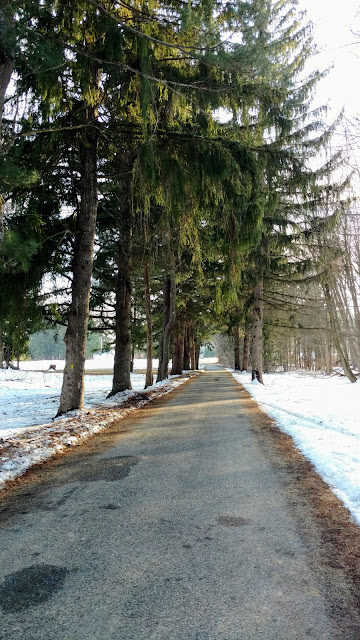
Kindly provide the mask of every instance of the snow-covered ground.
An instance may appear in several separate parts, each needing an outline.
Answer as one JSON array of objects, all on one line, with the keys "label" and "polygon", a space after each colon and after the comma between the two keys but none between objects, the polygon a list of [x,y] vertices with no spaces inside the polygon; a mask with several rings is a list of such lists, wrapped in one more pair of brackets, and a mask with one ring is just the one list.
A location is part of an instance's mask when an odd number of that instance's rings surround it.
[{"label": "snow-covered ground", "polygon": [[[132,410],[142,406],[150,400],[167,393],[187,380],[189,376],[171,376],[168,380],[155,384],[144,391],[145,374],[138,372],[131,374],[132,390],[119,393],[107,400],[107,396],[112,387],[112,358],[107,357],[99,362],[92,360],[87,363],[86,370],[109,370],[109,374],[85,375],[85,394],[83,410],[70,412],[64,417],[54,418],[58,408],[63,375],[55,371],[48,371],[50,361],[34,362],[21,362],[19,370],[0,370],[0,487],[6,482],[24,473],[30,466],[49,458],[119,420]],[[135,362],[135,369],[144,370],[146,363],[142,360]],[[63,363],[56,362],[58,370]],[[154,367],[158,364],[155,360]]]},{"label": "snow-covered ground", "polygon": [[347,507],[356,521],[360,525],[360,380],[352,385],[346,378],[337,376],[329,377],[300,372],[266,374],[264,378],[264,385],[250,379],[249,374],[233,372],[235,379],[243,385],[265,412],[273,418],[281,429],[292,437],[296,446],[313,465],[318,473]]},{"label": "snow-covered ground", "polygon": [[[24,370],[0,370],[0,438],[12,437],[35,425],[40,425],[51,422],[58,409],[63,375],[58,373]],[[85,385],[84,408],[87,409],[103,402],[111,389],[112,383],[112,374],[104,375],[85,375]],[[131,375],[132,387],[136,392],[144,388],[145,374],[135,373]]]}]

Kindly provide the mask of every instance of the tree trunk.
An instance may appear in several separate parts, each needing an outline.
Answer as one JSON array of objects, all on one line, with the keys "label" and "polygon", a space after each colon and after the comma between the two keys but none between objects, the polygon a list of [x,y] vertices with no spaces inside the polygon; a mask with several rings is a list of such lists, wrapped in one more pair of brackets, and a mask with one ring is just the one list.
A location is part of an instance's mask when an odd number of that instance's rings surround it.
[{"label": "tree trunk", "polygon": [[153,352],[153,341],[152,318],[151,298],[150,281],[150,263],[148,257],[145,257],[144,266],[144,290],[145,304],[147,347],[147,364],[146,371],[145,388],[153,385],[153,370],[152,366]]},{"label": "tree trunk", "polygon": [[4,344],[2,335],[1,326],[0,328],[0,369],[4,367]]},{"label": "tree trunk", "polygon": [[[164,304],[166,304],[166,309],[164,305],[164,316],[162,340],[162,357],[161,366],[159,361],[158,381],[165,380],[168,376],[169,354],[170,337],[175,325],[176,317],[175,305],[176,303],[176,291],[175,272],[173,269],[165,280],[164,294],[166,289],[166,296],[164,295]],[[166,318],[167,320],[165,325]]]},{"label": "tree trunk", "polygon": [[189,323],[189,340],[190,362],[190,368],[191,370],[195,370],[196,364],[195,343],[193,324],[192,320]]},{"label": "tree trunk", "polygon": [[234,329],[234,365],[235,371],[240,371],[241,369],[240,356],[240,328],[238,324]]},{"label": "tree trunk", "polygon": [[[322,341],[324,356],[325,367],[325,371],[326,375],[331,375],[333,371],[332,362],[331,349],[330,334],[329,330],[322,334]],[[327,325],[328,323],[328,318],[327,320]]]},{"label": "tree trunk", "polygon": [[243,345],[243,362],[242,369],[243,371],[247,371],[249,367],[249,356],[250,336],[250,332],[248,328],[246,328],[244,336]]},{"label": "tree trunk", "polygon": [[132,270],[132,243],[133,221],[131,190],[131,182],[130,181],[124,185],[124,192],[122,196],[122,203],[118,227],[119,233],[119,240],[117,244],[117,269],[116,302],[115,306],[116,314],[114,370],[112,389],[108,397],[112,396],[127,389],[131,389],[130,367],[131,359],[131,292]]},{"label": "tree trunk", "polygon": [[89,304],[93,258],[93,249],[97,212],[97,167],[98,145],[98,131],[96,127],[96,112],[94,108],[85,107],[85,122],[90,123],[80,150],[81,169],[80,188],[80,204],[77,219],[73,264],[72,296],[66,333],[64,338],[66,349],[64,374],[58,416],[74,409],[83,408],[85,353],[89,313]]},{"label": "tree trunk", "polygon": [[333,333],[334,342],[345,374],[349,381],[353,383],[357,381],[356,377],[351,370],[348,358],[345,347],[346,346],[341,344],[337,329],[337,324],[336,320],[335,311],[332,299],[329,286],[328,284],[324,284],[323,287],[325,298],[327,304],[331,329]]},{"label": "tree trunk", "polygon": [[5,348],[5,368],[8,369],[9,369],[12,355],[12,346],[8,344]]},{"label": "tree trunk", "polygon": [[334,298],[335,306],[338,310],[341,317],[344,329],[347,335],[347,341],[353,367],[360,370],[360,353],[357,348],[355,337],[356,331],[354,320],[351,315],[351,312],[349,308],[348,292],[345,288],[341,288],[339,280],[332,283],[332,290]]},{"label": "tree trunk", "polygon": [[[14,69],[14,61],[12,57],[6,54],[0,44],[0,151],[3,145],[2,124],[4,104],[6,92]],[[4,224],[4,200],[0,192],[0,248],[3,242]],[[0,26],[0,37],[1,35],[1,24]],[[0,13],[0,18],[2,17]]]},{"label": "tree trunk", "polygon": [[[304,358],[303,361],[304,369],[310,371],[312,368],[312,348],[307,344],[303,347]],[[306,341],[307,342],[307,338]]]},{"label": "tree trunk", "polygon": [[130,369],[130,373],[133,373],[134,369],[134,363],[135,351],[135,347],[133,343],[132,342],[131,351]]},{"label": "tree trunk", "polygon": [[185,321],[184,330],[184,351],[183,366],[183,370],[187,371],[190,370],[190,344],[189,325],[189,321]]},{"label": "tree trunk", "polygon": [[321,371],[323,368],[323,362],[322,351],[320,345],[315,349],[314,368],[314,370],[317,371]]},{"label": "tree trunk", "polygon": [[253,315],[252,338],[252,380],[256,378],[263,384],[263,280],[261,277],[256,286],[254,292]]},{"label": "tree trunk", "polygon": [[196,344],[195,353],[195,369],[198,370],[200,370],[199,369],[200,351],[201,347],[200,343],[197,342]]},{"label": "tree trunk", "polygon": [[[135,349],[135,345],[133,339],[131,342],[131,350],[130,369],[130,373],[133,373],[134,369]],[[137,319],[136,310],[136,306],[134,306],[133,317],[133,321],[135,326],[135,324]]]},{"label": "tree trunk", "polygon": [[171,290],[170,276],[165,276],[163,283],[163,305],[162,330],[159,342],[159,360],[157,377],[156,382],[163,380],[162,375],[164,355],[164,338],[166,330],[166,327],[168,324],[170,316],[170,304]]},{"label": "tree trunk", "polygon": [[183,371],[184,345],[184,330],[185,322],[184,317],[177,318],[175,328],[173,332],[173,345],[172,364],[171,375],[181,375]]},{"label": "tree trunk", "polygon": [[2,134],[2,124],[4,104],[6,92],[14,69],[14,61],[12,57],[5,54],[5,53],[0,47],[0,146],[1,148]]},{"label": "tree trunk", "polygon": [[284,372],[287,372],[289,369],[289,357],[288,344],[285,342],[284,341],[282,348],[282,364]]},{"label": "tree trunk", "polygon": [[[14,68],[14,59],[4,43],[3,32],[15,28],[14,13],[7,17],[0,10],[0,152],[2,148],[4,141],[2,133],[2,127],[4,104],[7,89],[9,85]],[[0,195],[0,248],[3,242],[4,222],[4,202],[1,192]]]}]

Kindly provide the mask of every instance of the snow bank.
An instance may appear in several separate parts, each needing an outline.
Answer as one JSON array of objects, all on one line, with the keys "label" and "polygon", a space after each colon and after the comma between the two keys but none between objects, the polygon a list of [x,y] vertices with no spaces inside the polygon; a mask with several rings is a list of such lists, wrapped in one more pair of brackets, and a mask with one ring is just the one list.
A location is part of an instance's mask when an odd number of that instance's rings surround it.
[{"label": "snow bank", "polygon": [[[25,429],[50,422],[57,413],[61,390],[63,375],[55,372],[46,372],[23,370],[0,370],[0,437],[5,438],[18,434]],[[85,375],[84,409],[88,409],[100,403],[104,402],[112,386],[112,375]],[[144,388],[145,374],[132,374],[131,379],[133,389],[138,391]]]},{"label": "snow bank", "polygon": [[7,482],[22,474],[33,465],[49,458],[119,420],[131,411],[144,405],[154,398],[168,393],[188,379],[191,375],[173,376],[144,390],[145,374],[131,374],[132,390],[124,391],[106,400],[106,396],[111,388],[112,376],[85,376],[85,410],[68,412],[65,417],[52,419],[57,410],[62,380],[62,374],[49,373],[0,370],[0,488]]},{"label": "snow bank", "polygon": [[264,385],[251,382],[249,374],[245,373],[232,372],[235,379],[243,385],[265,412],[275,420],[281,429],[292,437],[296,446],[314,466],[319,474],[350,511],[356,521],[360,525],[360,381],[352,384],[345,378],[325,376],[300,372],[264,374]]}]

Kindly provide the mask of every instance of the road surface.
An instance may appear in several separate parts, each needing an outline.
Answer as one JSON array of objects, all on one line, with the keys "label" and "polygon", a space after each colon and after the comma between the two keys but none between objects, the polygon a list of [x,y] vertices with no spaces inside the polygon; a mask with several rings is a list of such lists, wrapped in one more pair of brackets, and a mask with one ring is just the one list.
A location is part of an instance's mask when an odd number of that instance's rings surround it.
[{"label": "road surface", "polygon": [[[255,407],[250,412],[231,376],[217,367],[182,386],[167,398],[138,411],[76,451],[44,467],[6,498],[0,530],[0,640],[317,640],[360,640],[360,625],[351,610],[339,613],[334,597],[334,573],[323,562],[316,566],[320,541],[311,537],[312,527],[307,523],[308,509],[300,519],[282,474],[270,457],[253,427]],[[336,575],[335,592],[341,592],[341,602],[345,603],[348,586],[343,575]]]}]

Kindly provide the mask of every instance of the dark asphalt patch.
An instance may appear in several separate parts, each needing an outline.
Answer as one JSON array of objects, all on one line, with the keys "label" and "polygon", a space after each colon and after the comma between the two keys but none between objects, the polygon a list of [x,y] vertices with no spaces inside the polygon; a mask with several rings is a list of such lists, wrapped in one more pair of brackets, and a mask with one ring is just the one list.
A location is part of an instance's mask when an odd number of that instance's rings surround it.
[{"label": "dark asphalt patch", "polygon": [[114,481],[122,479],[128,476],[132,467],[138,463],[139,457],[123,456],[111,458],[106,458],[98,460],[93,460],[77,466],[68,481],[90,482],[102,480],[107,481]]},{"label": "dark asphalt patch", "polygon": [[245,518],[233,516],[220,516],[217,520],[219,524],[220,524],[227,527],[239,527],[247,525],[250,523],[250,520]]},{"label": "dark asphalt patch", "polygon": [[114,504],[110,503],[110,504],[98,507],[101,509],[113,510],[117,510],[121,508],[120,507]]},{"label": "dark asphalt patch", "polygon": [[8,575],[0,586],[0,605],[4,613],[15,613],[32,606],[41,604],[48,600],[53,594],[61,589],[66,576],[69,572],[66,568],[49,565],[34,565]]}]

